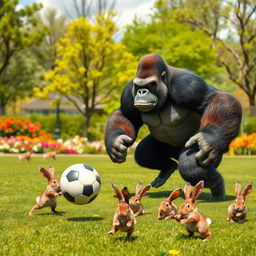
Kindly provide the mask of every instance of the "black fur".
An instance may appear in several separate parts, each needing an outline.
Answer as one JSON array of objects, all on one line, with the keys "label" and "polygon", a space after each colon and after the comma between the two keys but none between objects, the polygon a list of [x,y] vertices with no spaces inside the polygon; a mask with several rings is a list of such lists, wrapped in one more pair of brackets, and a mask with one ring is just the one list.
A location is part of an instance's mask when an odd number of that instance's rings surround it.
[{"label": "black fur", "polygon": [[[167,65],[161,56],[153,54],[143,57],[140,62],[137,73],[137,78],[147,78],[147,76],[155,75],[166,84],[168,95],[157,95],[162,100],[164,97],[164,104],[157,106],[155,110],[150,110],[150,113],[158,110],[162,107],[170,104],[191,110],[201,115],[201,122],[199,132],[203,134],[204,139],[214,150],[214,157],[213,162],[206,166],[202,166],[195,158],[195,154],[200,150],[196,143],[190,148],[176,147],[159,141],[149,135],[140,142],[135,153],[135,160],[140,165],[152,169],[157,169],[163,172],[170,170],[174,170],[177,166],[175,159],[179,162],[179,170],[182,177],[187,181],[194,185],[203,179],[206,186],[211,189],[213,200],[223,199],[225,193],[223,176],[216,170],[222,159],[222,154],[227,151],[230,141],[236,137],[238,132],[241,119],[241,106],[233,96],[224,93],[208,84],[195,74],[186,70],[173,68]],[[139,130],[143,123],[140,111],[134,107],[133,83],[131,80],[125,88],[121,97],[121,105],[120,110],[124,118],[128,119],[135,131],[136,137]],[[107,147],[111,147],[111,144],[119,134],[127,134],[123,131],[115,128],[111,129],[108,125],[111,122],[107,121],[107,132],[111,142],[107,143]],[[154,87],[152,90],[158,91]],[[166,90],[162,90],[161,94]]]}]

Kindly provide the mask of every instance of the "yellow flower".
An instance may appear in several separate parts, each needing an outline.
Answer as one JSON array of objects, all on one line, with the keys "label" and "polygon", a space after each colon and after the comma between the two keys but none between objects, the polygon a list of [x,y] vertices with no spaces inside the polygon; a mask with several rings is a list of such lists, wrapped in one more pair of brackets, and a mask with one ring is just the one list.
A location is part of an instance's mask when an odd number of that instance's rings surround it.
[{"label": "yellow flower", "polygon": [[170,250],[167,252],[171,255],[177,255],[181,252],[178,250],[173,249],[171,250]]}]

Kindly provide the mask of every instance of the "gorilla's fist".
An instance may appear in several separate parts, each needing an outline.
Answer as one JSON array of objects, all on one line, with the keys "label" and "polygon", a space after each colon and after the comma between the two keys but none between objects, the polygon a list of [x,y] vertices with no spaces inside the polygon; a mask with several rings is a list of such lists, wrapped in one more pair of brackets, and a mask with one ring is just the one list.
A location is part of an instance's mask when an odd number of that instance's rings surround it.
[{"label": "gorilla's fist", "polygon": [[109,151],[109,155],[112,161],[118,163],[122,163],[126,161],[127,152],[128,146],[129,145],[133,142],[133,139],[130,137],[126,135],[118,135],[113,141],[108,150]]}]

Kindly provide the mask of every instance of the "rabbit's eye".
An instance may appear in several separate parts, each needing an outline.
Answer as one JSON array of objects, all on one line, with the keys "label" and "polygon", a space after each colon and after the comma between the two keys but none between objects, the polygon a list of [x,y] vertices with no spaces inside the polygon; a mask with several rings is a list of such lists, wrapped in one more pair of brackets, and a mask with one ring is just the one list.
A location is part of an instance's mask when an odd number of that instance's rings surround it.
[{"label": "rabbit's eye", "polygon": [[190,207],[189,203],[186,207],[186,208],[190,208]]},{"label": "rabbit's eye", "polygon": [[169,206],[168,202],[166,205],[167,206]]},{"label": "rabbit's eye", "polygon": [[134,201],[137,202],[139,200],[137,199]]},{"label": "rabbit's eye", "polygon": [[54,181],[52,182],[55,184],[58,182]]}]

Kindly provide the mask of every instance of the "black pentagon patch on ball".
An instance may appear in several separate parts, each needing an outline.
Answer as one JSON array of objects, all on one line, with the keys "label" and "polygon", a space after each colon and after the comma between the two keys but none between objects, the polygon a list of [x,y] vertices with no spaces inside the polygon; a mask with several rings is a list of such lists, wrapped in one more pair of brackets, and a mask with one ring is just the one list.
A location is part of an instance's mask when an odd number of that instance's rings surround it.
[{"label": "black pentagon patch on ball", "polygon": [[100,185],[101,183],[101,181],[99,176],[97,174],[96,176],[96,180],[97,180]]},{"label": "black pentagon patch on ball", "polygon": [[69,182],[70,182],[78,180],[79,176],[79,172],[77,171],[71,170],[66,176]]},{"label": "black pentagon patch on ball", "polygon": [[83,164],[86,170],[87,169],[91,171],[93,171],[93,168],[90,166],[86,164]]},{"label": "black pentagon patch on ball", "polygon": [[64,192],[63,195],[67,200],[71,202],[75,202],[75,198],[68,193],[66,192]]},{"label": "black pentagon patch on ball", "polygon": [[83,189],[83,193],[82,194],[89,197],[90,196],[93,194],[93,189],[92,185],[85,185]]}]

